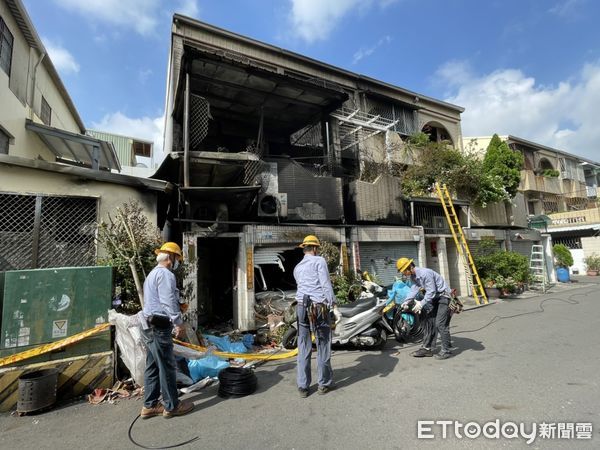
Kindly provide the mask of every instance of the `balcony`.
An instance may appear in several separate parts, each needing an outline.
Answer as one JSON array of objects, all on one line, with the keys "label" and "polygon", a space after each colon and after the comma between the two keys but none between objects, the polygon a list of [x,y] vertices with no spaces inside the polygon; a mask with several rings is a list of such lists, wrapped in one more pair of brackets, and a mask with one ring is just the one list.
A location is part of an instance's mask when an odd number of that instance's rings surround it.
[{"label": "balcony", "polygon": [[548,229],[571,227],[584,227],[596,224],[600,224],[600,208],[596,207],[595,208],[582,210],[550,214],[551,223],[548,225]]},{"label": "balcony", "polygon": [[587,187],[585,183],[576,180],[568,179],[563,179],[562,181],[563,191],[563,195],[568,198],[587,198],[588,196]]},{"label": "balcony", "polygon": [[532,191],[562,195],[561,183],[559,178],[535,175],[534,170],[521,170],[521,181],[519,187],[519,191]]}]

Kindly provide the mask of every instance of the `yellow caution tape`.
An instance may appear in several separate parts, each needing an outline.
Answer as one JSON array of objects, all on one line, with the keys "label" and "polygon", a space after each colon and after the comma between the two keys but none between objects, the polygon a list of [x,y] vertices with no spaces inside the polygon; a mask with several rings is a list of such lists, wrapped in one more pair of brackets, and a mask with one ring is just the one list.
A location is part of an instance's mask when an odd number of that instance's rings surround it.
[{"label": "yellow caution tape", "polygon": [[58,341],[42,345],[32,349],[2,358],[0,358],[0,367],[7,365],[37,356],[56,350],[57,350],[82,340],[109,328],[111,324],[107,323],[104,323],[93,328],[79,333]]},{"label": "yellow caution tape", "polygon": [[[298,352],[297,348],[291,351],[283,353],[273,353],[269,354],[261,353],[234,353],[215,351],[211,354],[225,358],[236,358],[248,360],[278,360],[291,358],[296,356]],[[201,352],[205,352],[209,349],[205,347],[195,345],[174,339],[176,343]]]},{"label": "yellow caution tape", "polygon": [[[43,345],[9,356],[0,359],[0,367],[12,364],[62,348],[80,341],[107,329],[111,326],[109,323],[104,323],[93,328],[79,333],[58,341]],[[278,360],[291,358],[297,356],[298,350],[296,349],[283,353],[273,353],[269,354],[259,353],[237,353],[221,352],[217,351],[213,352],[214,355],[226,358],[236,358],[248,360]],[[174,342],[201,352],[207,352],[207,347],[198,346],[174,339]]]}]

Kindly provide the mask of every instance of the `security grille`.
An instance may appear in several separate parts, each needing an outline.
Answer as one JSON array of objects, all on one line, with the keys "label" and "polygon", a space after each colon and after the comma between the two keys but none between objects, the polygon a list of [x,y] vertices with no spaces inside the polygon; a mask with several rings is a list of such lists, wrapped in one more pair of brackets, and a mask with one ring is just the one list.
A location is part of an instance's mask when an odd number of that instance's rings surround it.
[{"label": "security grille", "polygon": [[414,226],[423,226],[425,234],[450,234],[450,229],[442,206],[432,205],[426,205],[415,203],[414,208]]},{"label": "security grille", "polygon": [[2,193],[0,197],[0,271],[55,267],[73,267],[93,265],[96,257],[95,236],[97,217],[97,200],[92,198],[9,194]]},{"label": "security grille", "polygon": [[211,118],[210,111],[210,103],[204,98],[198,95],[190,94],[190,113],[189,122],[190,150],[196,150],[200,143],[203,141],[207,134],[208,130],[209,119]]},{"label": "security grille", "polygon": [[566,246],[567,248],[572,249],[582,249],[582,246],[581,237],[574,237],[566,236],[564,237],[553,237],[552,241],[554,245],[558,244],[562,244]]}]

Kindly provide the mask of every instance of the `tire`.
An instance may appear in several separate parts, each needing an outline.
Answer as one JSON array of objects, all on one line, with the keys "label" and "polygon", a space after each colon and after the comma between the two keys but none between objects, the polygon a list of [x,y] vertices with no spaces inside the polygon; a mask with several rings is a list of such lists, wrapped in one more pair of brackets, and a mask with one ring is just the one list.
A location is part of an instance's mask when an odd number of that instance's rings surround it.
[{"label": "tire", "polygon": [[399,310],[396,314],[393,321],[393,329],[396,340],[400,343],[418,343],[422,341],[423,337],[423,327],[420,319],[420,315],[413,315],[414,319],[415,319],[413,325],[409,325],[402,316],[402,311]]},{"label": "tire", "polygon": [[375,346],[376,349],[383,350],[384,346],[385,347],[387,340],[387,333],[384,329],[380,329],[380,335],[378,339],[377,343]]},{"label": "tire", "polygon": [[294,326],[290,326],[283,335],[281,343],[284,348],[291,350],[296,348],[297,346],[298,335],[298,331]]}]

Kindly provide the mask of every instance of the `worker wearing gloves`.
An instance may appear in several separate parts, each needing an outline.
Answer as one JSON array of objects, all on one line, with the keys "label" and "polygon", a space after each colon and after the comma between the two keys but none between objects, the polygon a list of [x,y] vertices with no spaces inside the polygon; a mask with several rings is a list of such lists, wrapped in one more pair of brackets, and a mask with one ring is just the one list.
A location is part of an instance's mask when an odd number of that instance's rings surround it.
[{"label": "worker wearing gloves", "polygon": [[[179,401],[176,382],[176,366],[173,349],[172,332],[175,331],[175,337],[181,337],[184,332],[179,302],[179,291],[176,285],[176,278],[172,271],[176,269],[183,257],[179,245],[173,242],[167,242],[155,251],[158,265],[148,275],[144,283],[144,305],[142,313],[142,339],[147,349],[146,362],[146,367],[144,375],[144,405],[140,414],[143,419],[159,415],[169,418],[186,414],[193,410],[194,404],[187,401]],[[163,404],[159,403],[159,398],[162,393]]]},{"label": "worker wearing gloves", "polygon": [[328,270],[327,264],[324,258],[318,255],[320,242],[316,236],[310,235],[304,238],[303,242],[300,246],[304,252],[304,257],[296,266],[293,273],[297,284],[297,292],[296,296],[297,304],[298,335],[297,384],[300,397],[304,398],[308,396],[311,379],[311,356],[312,350],[311,329],[316,336],[317,352],[318,394],[326,394],[333,387],[333,373],[331,365],[331,318],[329,312],[334,306],[336,301]]},{"label": "worker wearing gloves", "polygon": [[422,347],[411,354],[415,357],[432,357],[438,331],[441,341],[441,352],[435,357],[442,360],[451,357],[451,342],[449,328],[450,311],[448,307],[450,300],[450,290],[445,280],[439,273],[427,268],[415,267],[412,259],[406,258],[399,258],[396,264],[397,270],[410,279],[413,284],[411,290],[405,298],[404,303],[414,300],[421,289],[426,290],[422,300],[416,300],[412,311],[418,315],[423,310],[425,328]]}]

